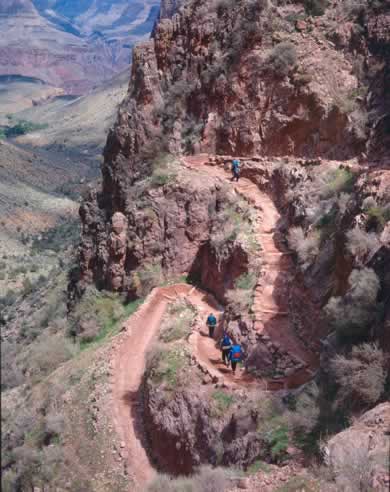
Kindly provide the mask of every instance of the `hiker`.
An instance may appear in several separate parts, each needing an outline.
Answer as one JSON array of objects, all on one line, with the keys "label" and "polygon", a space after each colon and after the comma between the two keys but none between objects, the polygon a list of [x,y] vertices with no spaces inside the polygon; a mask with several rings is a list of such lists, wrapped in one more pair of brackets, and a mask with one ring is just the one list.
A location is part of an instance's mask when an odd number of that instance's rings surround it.
[{"label": "hiker", "polygon": [[232,169],[231,167],[232,173],[232,181],[236,180],[237,183],[240,177],[240,161],[237,159],[233,159],[232,164]]},{"label": "hiker", "polygon": [[222,360],[227,367],[229,366],[229,354],[232,347],[232,342],[229,336],[225,331],[221,340],[220,345],[222,356]]},{"label": "hiker", "polygon": [[238,345],[232,345],[232,346],[229,352],[229,361],[231,362],[231,366],[233,374],[235,374],[237,363],[242,361],[242,350],[241,346],[237,344]]},{"label": "hiker", "polygon": [[217,320],[213,313],[210,313],[207,319],[206,324],[208,326],[209,332],[209,337],[212,338],[213,338],[214,334],[214,332],[217,322]]}]

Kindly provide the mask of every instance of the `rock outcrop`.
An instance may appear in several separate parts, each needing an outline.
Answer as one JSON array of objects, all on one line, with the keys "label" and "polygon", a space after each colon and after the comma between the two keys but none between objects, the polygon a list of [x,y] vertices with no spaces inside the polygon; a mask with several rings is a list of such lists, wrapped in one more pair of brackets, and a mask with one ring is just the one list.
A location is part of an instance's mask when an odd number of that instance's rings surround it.
[{"label": "rock outcrop", "polygon": [[366,413],[349,428],[331,438],[324,449],[327,462],[334,471],[338,487],[347,492],[353,492],[362,487],[367,487],[377,491],[387,491],[390,484],[390,480],[388,464],[390,443],[389,429],[390,425],[390,403],[383,403]]}]

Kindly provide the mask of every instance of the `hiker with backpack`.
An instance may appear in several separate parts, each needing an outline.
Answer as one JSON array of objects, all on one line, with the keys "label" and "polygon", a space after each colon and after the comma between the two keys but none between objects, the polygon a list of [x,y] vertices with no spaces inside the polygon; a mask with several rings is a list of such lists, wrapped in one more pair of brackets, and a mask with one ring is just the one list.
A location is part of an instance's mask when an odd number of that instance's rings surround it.
[{"label": "hiker with backpack", "polygon": [[232,347],[232,342],[229,336],[225,331],[220,342],[220,346],[222,355],[222,361],[228,368],[230,359],[229,358],[230,351]]},{"label": "hiker with backpack", "polygon": [[217,322],[217,320],[213,313],[210,313],[207,319],[206,324],[208,326],[209,332],[209,337],[212,338],[213,338],[214,334],[214,332]]},{"label": "hiker with backpack", "polygon": [[235,375],[235,374],[237,363],[242,361],[242,349],[240,345],[236,344],[237,345],[232,345],[232,346],[229,352],[229,361],[230,361],[233,374]]},{"label": "hiker with backpack", "polygon": [[232,173],[232,181],[236,180],[237,183],[240,177],[240,161],[237,159],[233,159],[232,164],[232,169],[231,167]]}]

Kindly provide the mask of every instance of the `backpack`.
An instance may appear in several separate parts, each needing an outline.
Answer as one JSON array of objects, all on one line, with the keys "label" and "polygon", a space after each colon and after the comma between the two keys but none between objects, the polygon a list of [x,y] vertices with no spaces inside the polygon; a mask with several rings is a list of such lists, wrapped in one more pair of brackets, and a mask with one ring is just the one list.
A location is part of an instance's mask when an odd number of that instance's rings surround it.
[{"label": "backpack", "polygon": [[240,345],[234,345],[231,350],[231,360],[235,362],[240,362],[242,359],[242,350]]},{"label": "backpack", "polygon": [[223,338],[222,343],[221,345],[222,349],[227,349],[231,347],[232,345],[232,343],[230,337],[227,335],[226,334]]},{"label": "backpack", "polygon": [[217,321],[215,317],[216,316],[209,316],[207,320],[207,322],[208,324],[213,326],[216,325]]},{"label": "backpack", "polygon": [[232,165],[232,170],[237,171],[239,170],[240,163],[237,159],[233,160]]}]

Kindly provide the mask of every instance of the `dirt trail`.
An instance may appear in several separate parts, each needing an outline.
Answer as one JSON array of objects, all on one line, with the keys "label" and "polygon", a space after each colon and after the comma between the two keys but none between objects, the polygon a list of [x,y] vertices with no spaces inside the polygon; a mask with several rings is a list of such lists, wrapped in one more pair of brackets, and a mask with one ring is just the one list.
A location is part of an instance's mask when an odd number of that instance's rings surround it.
[{"label": "dirt trail", "polygon": [[[211,296],[196,288],[183,284],[154,289],[140,309],[128,319],[124,327],[125,331],[114,356],[113,378],[114,424],[124,447],[123,454],[137,485],[130,490],[144,490],[146,483],[153,477],[155,472],[147,453],[147,445],[143,428],[143,423],[140,388],[145,367],[145,356],[155,335],[158,331],[167,305],[180,297],[185,298],[196,307],[199,313],[198,322],[189,338],[190,346],[201,370],[229,388],[255,386],[271,390],[298,386],[312,377],[315,364],[314,356],[305,348],[289,326],[288,322],[287,287],[292,277],[293,265],[289,253],[277,242],[277,227],[280,216],[272,200],[248,179],[241,178],[239,182],[232,184],[238,193],[242,195],[260,211],[256,227],[256,236],[263,249],[259,252],[263,263],[263,274],[256,287],[254,300],[255,326],[257,331],[268,335],[297,358],[304,362],[304,368],[290,376],[277,380],[258,380],[241,370],[234,376],[221,362],[220,353],[213,340],[208,337],[205,331],[205,320],[208,312],[213,311],[220,318],[222,311]],[[223,168],[208,165],[208,156],[183,157],[183,164],[205,174],[226,180],[231,176]]]}]

